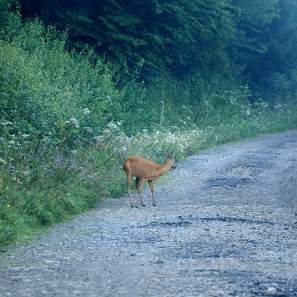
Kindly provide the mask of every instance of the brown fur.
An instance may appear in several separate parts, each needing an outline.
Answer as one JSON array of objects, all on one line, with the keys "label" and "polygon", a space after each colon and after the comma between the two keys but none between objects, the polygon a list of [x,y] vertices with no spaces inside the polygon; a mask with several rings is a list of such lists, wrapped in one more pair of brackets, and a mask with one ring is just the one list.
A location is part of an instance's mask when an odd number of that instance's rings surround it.
[{"label": "brown fur", "polygon": [[168,172],[171,168],[175,168],[174,151],[169,154],[167,151],[167,161],[163,165],[159,165],[156,163],[147,160],[140,157],[134,156],[129,157],[124,161],[123,166],[123,170],[125,171],[127,178],[127,190],[130,201],[131,208],[134,206],[132,200],[130,192],[130,185],[132,176],[136,176],[136,181],[135,186],[137,190],[138,194],[138,198],[135,204],[136,208],[138,205],[138,201],[140,201],[142,206],[145,206],[142,199],[142,192],[144,184],[147,181],[150,187],[152,195],[152,205],[156,206],[154,195],[154,191],[152,181],[158,179],[162,175]]}]

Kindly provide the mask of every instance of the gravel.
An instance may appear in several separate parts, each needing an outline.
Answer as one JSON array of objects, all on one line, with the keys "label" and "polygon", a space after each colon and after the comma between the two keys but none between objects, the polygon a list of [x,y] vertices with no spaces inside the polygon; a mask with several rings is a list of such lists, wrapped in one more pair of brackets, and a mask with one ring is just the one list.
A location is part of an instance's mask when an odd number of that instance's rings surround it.
[{"label": "gravel", "polygon": [[267,136],[217,148],[189,158],[178,165],[156,188],[156,207],[151,206],[151,194],[147,187],[143,194],[147,207],[131,208],[127,196],[117,199],[106,199],[90,212],[76,217],[74,221],[57,225],[34,242],[11,248],[0,260],[0,296],[138,296],[187,296],[297,296],[297,130],[284,134]]}]

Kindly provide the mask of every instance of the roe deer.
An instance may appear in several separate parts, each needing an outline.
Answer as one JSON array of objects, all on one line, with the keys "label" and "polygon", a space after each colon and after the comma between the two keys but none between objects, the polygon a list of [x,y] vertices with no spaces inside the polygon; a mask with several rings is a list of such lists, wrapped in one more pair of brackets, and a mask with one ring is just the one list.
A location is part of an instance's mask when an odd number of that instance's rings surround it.
[{"label": "roe deer", "polygon": [[154,195],[154,191],[152,181],[158,179],[162,175],[168,172],[171,168],[175,168],[174,150],[169,154],[167,150],[167,160],[164,165],[159,165],[151,161],[135,156],[128,157],[123,164],[123,170],[125,171],[127,178],[127,191],[129,196],[130,202],[130,206],[134,207],[130,193],[130,185],[132,176],[136,177],[136,181],[135,186],[138,193],[138,198],[135,204],[136,207],[138,207],[138,201],[140,201],[142,206],[145,206],[142,199],[142,192],[145,180],[146,182],[147,180],[151,190],[152,196],[152,202],[153,206],[156,206]]}]

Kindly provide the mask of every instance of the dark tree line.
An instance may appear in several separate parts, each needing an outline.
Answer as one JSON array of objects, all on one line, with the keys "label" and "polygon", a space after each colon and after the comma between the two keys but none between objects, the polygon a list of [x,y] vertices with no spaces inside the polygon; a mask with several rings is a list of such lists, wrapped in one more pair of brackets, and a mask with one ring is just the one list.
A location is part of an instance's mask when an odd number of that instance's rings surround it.
[{"label": "dark tree line", "polygon": [[[296,69],[297,41],[297,5],[295,0],[226,0],[222,1],[214,0],[104,0],[97,1],[92,0],[18,0],[24,20],[37,16],[47,24],[54,24],[61,30],[68,29],[69,33],[70,47],[74,47],[80,50],[90,46],[94,47],[99,56],[103,56],[123,73],[137,75],[143,79],[154,73],[164,71],[169,72],[179,78],[188,77],[194,73],[199,73],[203,78],[208,79],[214,74],[218,73],[234,79],[240,75],[243,79],[255,84],[267,87],[269,79],[272,73],[292,74],[292,70]],[[8,2],[1,0],[0,3]]]}]

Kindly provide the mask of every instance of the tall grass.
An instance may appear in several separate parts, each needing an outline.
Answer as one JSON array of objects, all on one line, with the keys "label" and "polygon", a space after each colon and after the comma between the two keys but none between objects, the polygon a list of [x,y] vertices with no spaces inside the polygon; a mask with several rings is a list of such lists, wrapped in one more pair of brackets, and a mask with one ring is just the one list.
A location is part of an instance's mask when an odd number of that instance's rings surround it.
[{"label": "tall grass", "polygon": [[117,83],[118,79],[112,67],[95,57],[92,51],[78,54],[66,50],[67,36],[51,27],[46,28],[37,20],[23,24],[19,20],[18,16],[12,15],[10,35],[0,41],[0,202],[0,245],[26,240],[28,235],[45,226],[69,219],[74,215],[88,210],[105,197],[117,197],[125,193],[125,176],[120,165],[128,155],[138,155],[162,163],[165,157],[166,150],[175,149],[177,161],[190,155],[220,144],[253,136],[297,128],[297,111],[295,107],[278,104],[276,109],[271,109],[265,102],[255,101],[252,105],[249,100],[251,94],[248,88],[231,87],[217,80],[206,82],[199,78],[194,78],[188,83],[181,83],[165,77],[158,77],[148,86],[129,79],[124,84],[121,78],[121,88]]},{"label": "tall grass", "polygon": [[[1,138],[0,149],[0,170],[1,174],[0,185],[0,241],[2,245],[16,241],[25,240],[24,236],[41,227],[65,220],[94,206],[97,202],[106,197],[117,197],[125,193],[125,178],[121,166],[127,155],[139,155],[160,163],[164,162],[166,150],[175,149],[178,162],[192,154],[198,153],[203,150],[223,143],[257,135],[296,128],[297,109],[291,110],[284,109],[280,112],[267,112],[263,114],[259,114],[253,120],[243,119],[236,121],[224,121],[221,125],[186,130],[177,128],[166,128],[149,133],[144,130],[136,135],[128,137],[121,130],[121,126],[113,123],[109,124],[100,136],[94,138],[94,143],[83,143],[79,141],[73,145],[71,150],[56,145],[54,140],[49,135],[37,141],[32,135],[20,134],[14,136],[10,135]],[[13,124],[7,123],[1,123],[8,127]]]}]

